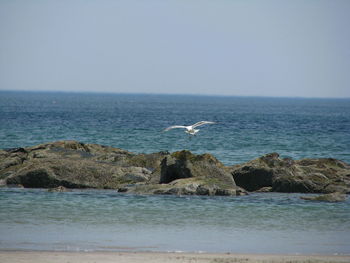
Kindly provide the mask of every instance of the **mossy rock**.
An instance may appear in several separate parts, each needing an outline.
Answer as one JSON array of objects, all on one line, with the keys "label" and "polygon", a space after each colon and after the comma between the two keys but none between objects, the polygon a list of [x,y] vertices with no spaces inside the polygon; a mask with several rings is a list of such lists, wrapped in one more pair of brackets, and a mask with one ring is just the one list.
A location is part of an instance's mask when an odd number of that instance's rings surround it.
[{"label": "mossy rock", "polygon": [[346,193],[350,191],[350,165],[344,162],[331,158],[311,159],[293,160],[289,158],[281,159],[277,153],[271,153],[263,156],[243,164],[231,167],[231,173],[237,185],[249,191],[256,191],[264,187],[271,187],[272,191],[279,192],[323,193],[338,191]]}]

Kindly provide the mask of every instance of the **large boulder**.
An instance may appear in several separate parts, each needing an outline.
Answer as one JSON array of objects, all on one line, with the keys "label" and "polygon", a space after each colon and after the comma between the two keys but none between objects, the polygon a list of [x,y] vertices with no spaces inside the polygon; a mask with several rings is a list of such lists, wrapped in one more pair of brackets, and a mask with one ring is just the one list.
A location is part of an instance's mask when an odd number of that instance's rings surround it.
[{"label": "large boulder", "polygon": [[161,154],[153,154],[150,162],[146,157],[142,156],[136,159],[137,155],[121,149],[94,144],[86,144],[74,141],[61,141],[25,148],[10,149],[0,152],[0,179],[6,182],[7,184],[20,185],[31,188],[51,188],[62,186],[69,188],[101,188],[116,189],[123,184],[145,182],[149,180],[152,171],[144,167],[138,166],[138,162],[146,163],[148,162],[152,169],[152,165],[156,166],[156,157],[161,158]]},{"label": "large boulder", "polygon": [[225,169],[224,165],[213,156],[209,154],[196,155],[186,150],[175,152],[163,159],[161,163],[161,174],[159,183],[169,183],[175,180],[179,179],[195,177],[210,177],[211,180],[217,180],[221,182],[227,183],[231,186],[235,186],[235,183],[232,177]]},{"label": "large boulder", "polygon": [[290,192],[313,193],[328,193],[337,192],[350,193],[350,165],[344,162],[331,158],[311,159],[293,160],[289,158],[281,159],[277,153],[271,153],[243,164],[237,165],[230,167],[231,173],[237,185],[249,191],[257,191],[262,188],[271,187],[271,191],[278,192]]},{"label": "large boulder", "polygon": [[164,158],[161,164],[160,177],[159,184],[167,184],[184,179],[192,178],[192,181],[200,181],[202,185],[206,185],[214,188],[226,190],[229,189],[236,189],[236,184],[232,177],[226,170],[223,164],[210,154],[195,155],[189,151],[183,150],[184,151],[175,152]]},{"label": "large boulder", "polygon": [[225,169],[224,165],[213,156],[209,154],[196,155],[186,150],[181,151],[166,155],[163,159],[159,167],[152,174],[150,181],[143,185],[135,185],[128,188],[121,188],[120,191],[125,192],[155,194],[197,195],[242,195],[246,193],[246,191],[236,186],[235,182],[229,172]]}]

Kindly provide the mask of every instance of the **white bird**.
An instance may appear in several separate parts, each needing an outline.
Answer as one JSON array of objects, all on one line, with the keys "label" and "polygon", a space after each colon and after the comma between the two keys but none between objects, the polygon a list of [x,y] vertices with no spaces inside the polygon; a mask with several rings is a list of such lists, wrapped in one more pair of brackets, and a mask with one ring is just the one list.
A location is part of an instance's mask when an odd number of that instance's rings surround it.
[{"label": "white bird", "polygon": [[195,135],[198,131],[199,133],[199,129],[194,129],[197,127],[207,124],[215,124],[215,122],[207,121],[201,121],[189,126],[185,126],[177,125],[171,126],[165,129],[164,131],[168,131],[172,129],[179,128],[183,128],[187,130],[185,132],[191,135]]}]

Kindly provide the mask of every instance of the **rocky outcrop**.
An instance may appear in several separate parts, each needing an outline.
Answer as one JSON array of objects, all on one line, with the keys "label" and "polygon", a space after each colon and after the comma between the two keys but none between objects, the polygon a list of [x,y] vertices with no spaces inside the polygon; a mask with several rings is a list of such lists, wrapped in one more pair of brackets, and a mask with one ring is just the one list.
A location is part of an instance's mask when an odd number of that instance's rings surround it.
[{"label": "rocky outcrop", "polygon": [[206,178],[209,179],[204,175],[210,174],[210,180],[214,181],[219,184],[223,187],[234,187],[235,183],[231,175],[225,170],[224,165],[213,156],[209,154],[196,155],[191,153],[192,152],[184,150],[182,151],[176,152],[169,155],[164,158],[161,163],[161,171],[159,183],[163,183],[167,184],[175,180],[187,178],[198,178],[202,179]]},{"label": "rocky outcrop", "polygon": [[175,152],[164,157],[159,167],[152,175],[152,179],[144,185],[137,185],[126,189],[124,188],[120,189],[120,191],[127,191],[135,193],[164,194],[189,195],[241,195],[246,194],[246,191],[236,186],[232,177],[226,170],[223,164],[210,154],[195,155],[188,151],[184,150],[184,151]]},{"label": "rocky outcrop", "polygon": [[135,185],[128,188],[122,188],[117,190],[120,192],[126,192],[138,194],[142,194],[181,195],[193,195],[226,196],[231,196],[246,195],[247,193],[245,190],[237,186],[233,187],[228,187],[222,188],[216,184],[211,184],[204,180],[203,181],[197,178],[188,178],[186,179],[181,179],[175,180],[167,184],[151,184]]},{"label": "rocky outcrop", "polygon": [[346,194],[341,193],[337,192],[333,193],[332,193],[315,196],[305,196],[299,197],[302,199],[312,201],[330,202],[342,202],[346,200],[347,198]]},{"label": "rocky outcrop", "polygon": [[332,158],[310,159],[294,160],[287,158],[282,160],[277,153],[272,153],[243,164],[237,165],[230,168],[231,173],[237,185],[249,191],[259,191],[259,189],[270,189],[274,192],[290,192],[313,193],[330,193],[335,192],[350,193],[350,166],[344,162]]},{"label": "rocky outcrop", "polygon": [[[25,187],[36,188],[54,188],[59,186],[63,186],[69,188],[103,188],[116,189],[122,184],[148,181],[152,172],[150,171],[157,166],[157,157],[159,164],[163,157],[162,153],[149,155],[136,155],[121,149],[94,144],[85,144],[74,141],[59,141],[26,148],[11,149],[0,152],[0,179],[6,180],[6,183],[16,185],[20,184]],[[148,168],[144,167],[146,164]]]},{"label": "rocky outcrop", "polygon": [[86,144],[74,141],[59,141],[26,148],[9,149],[0,151],[0,179],[2,184],[13,185],[22,185],[29,188],[43,188],[60,189],[57,187],[74,188],[90,188],[117,189],[121,192],[127,192],[161,194],[178,194],[221,195],[236,195],[244,192],[244,190],[237,188],[231,175],[226,171],[221,163],[209,154],[195,155],[188,151],[184,151],[171,154],[163,152],[148,154],[134,154],[121,149],[94,144]]},{"label": "rocky outcrop", "polygon": [[212,155],[208,154],[197,155],[185,150],[173,153],[163,152],[148,154],[136,154],[117,148],[95,144],[86,144],[75,141],[58,141],[25,148],[19,148],[0,150],[0,186],[12,185],[33,188],[55,188],[59,187],[72,188],[83,188],[116,189],[121,192],[148,194],[207,195],[242,195],[248,193],[245,191],[279,192],[330,193],[335,192],[350,193],[350,166],[344,162],[333,159],[305,159],[301,160],[283,159],[276,153],[269,154],[248,162],[230,167],[226,167]]}]

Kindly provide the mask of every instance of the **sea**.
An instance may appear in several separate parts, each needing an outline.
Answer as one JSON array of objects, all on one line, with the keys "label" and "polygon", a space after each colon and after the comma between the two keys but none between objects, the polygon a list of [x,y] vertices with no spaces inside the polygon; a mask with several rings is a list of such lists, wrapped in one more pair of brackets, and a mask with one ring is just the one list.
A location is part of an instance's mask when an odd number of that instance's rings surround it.
[{"label": "sea", "polygon": [[[176,196],[158,196],[123,194],[110,190],[75,190],[63,193],[51,193],[43,189],[23,189],[2,187],[0,191],[0,250],[101,251],[151,251],[194,252],[315,254],[350,254],[350,201],[335,203],[312,202],[300,199],[301,193],[252,193],[246,196],[232,197]],[[0,91],[0,149],[30,146],[58,140],[76,140],[86,143],[95,143],[121,148],[135,153],[170,152],[186,149],[198,154],[210,153],[226,165],[242,163],[272,152],[295,159],[308,158],[334,158],[350,163],[350,99],[282,98],[256,97],[231,97],[184,95],[128,94]],[[189,125],[202,120],[212,121],[216,124],[202,126],[197,136],[189,136],[181,129],[174,129],[164,133],[165,128],[172,125]]]}]

